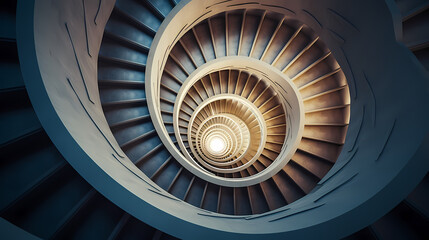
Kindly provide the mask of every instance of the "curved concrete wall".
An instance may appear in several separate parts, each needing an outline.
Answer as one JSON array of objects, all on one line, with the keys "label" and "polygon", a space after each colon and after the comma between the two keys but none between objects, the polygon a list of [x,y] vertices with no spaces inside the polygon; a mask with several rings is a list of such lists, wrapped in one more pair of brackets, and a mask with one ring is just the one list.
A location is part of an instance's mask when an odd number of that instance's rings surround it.
[{"label": "curved concrete wall", "polygon": [[[351,120],[344,148],[336,164],[311,194],[281,209],[255,217],[226,217],[220,214],[207,213],[173,197],[155,185],[130,162],[118,146],[109,129],[101,109],[96,81],[96,63],[103,30],[115,1],[87,2],[83,5],[68,1],[43,0],[18,3],[17,38],[22,71],[31,100],[44,127],[57,147],[74,168],[92,185],[114,203],[141,220],[161,230],[182,238],[212,238],[257,239],[262,236],[273,238],[310,238],[316,236],[324,238],[335,238],[344,236],[359,229],[383,215],[407,195],[428,170],[428,163],[424,158],[428,153],[428,113],[420,107],[428,102],[428,75],[407,48],[397,41],[391,13],[386,2],[362,1],[353,3],[336,0],[315,3],[311,1],[271,1],[278,7],[255,4],[248,6],[256,8],[263,7],[284,13],[305,23],[314,29],[329,47],[342,67],[348,79],[352,97]],[[232,2],[206,1],[205,5],[214,13],[227,7]],[[184,8],[201,11],[201,4],[182,2],[177,9]],[[168,22],[174,19],[174,9],[160,28],[167,29]],[[331,231],[340,222],[354,222],[346,227]],[[182,23],[175,24],[176,32],[182,28],[177,26]],[[210,9],[209,4],[220,2]],[[245,1],[231,1],[237,5]]]}]

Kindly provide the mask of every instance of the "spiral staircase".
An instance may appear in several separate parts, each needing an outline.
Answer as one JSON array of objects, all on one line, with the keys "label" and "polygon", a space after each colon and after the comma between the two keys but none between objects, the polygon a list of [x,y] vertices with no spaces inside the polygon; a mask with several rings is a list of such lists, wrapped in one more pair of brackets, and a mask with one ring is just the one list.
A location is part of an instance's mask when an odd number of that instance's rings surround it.
[{"label": "spiral staircase", "polygon": [[[349,226],[321,217],[325,212],[311,213],[330,205],[325,200],[362,176],[376,182],[380,180],[364,173],[368,166],[355,163],[374,156],[361,154],[370,145],[377,145],[376,163],[384,162],[380,158],[385,152],[408,147],[417,142],[412,155],[416,162],[427,162],[427,129],[422,125],[428,117],[426,113],[415,113],[415,106],[407,106],[421,131],[404,137],[416,137],[406,142],[392,147],[387,144],[395,130],[404,126],[405,120],[385,118],[376,106],[388,106],[378,84],[370,79],[371,71],[364,73],[365,85],[347,57],[341,57],[332,42],[325,43],[326,35],[319,35],[318,25],[322,25],[309,9],[295,19],[289,8],[254,2],[210,1],[203,6],[211,11],[203,15],[188,10],[196,1],[177,2],[173,1],[126,0],[90,2],[83,0],[78,7],[66,2],[63,8],[44,0],[42,4],[10,1],[0,4],[1,84],[1,153],[0,196],[1,237],[7,239],[141,239],[210,238],[247,239],[282,238],[294,230],[289,228],[278,234],[276,227],[284,228],[283,220],[300,223],[311,217],[344,229],[316,230],[321,238],[372,239],[427,239],[429,222],[429,186],[426,163],[415,164],[415,173],[397,173],[397,191],[393,186],[384,197],[389,198],[367,205],[365,212],[356,205],[353,215],[343,219]],[[383,22],[394,22],[395,41],[399,41],[418,75],[410,77],[426,80],[409,83],[422,91],[404,89],[404,97],[414,104],[416,99],[427,100],[429,20],[428,1],[398,1],[375,2],[389,9],[391,16]],[[54,56],[62,47],[36,48],[37,60],[60,62],[63,56],[71,60],[63,63],[67,71],[64,81],[42,82],[53,102],[53,109],[72,119],[65,126],[87,156],[80,155],[53,117],[41,90],[29,61],[32,50],[28,43],[41,44],[53,36],[70,48],[62,55]],[[46,23],[43,7],[65,12],[65,21],[59,17],[63,36],[49,35],[56,28],[42,25],[41,36],[27,36],[32,14],[40,9],[40,23]],[[355,34],[365,32],[334,9],[328,8],[337,23]],[[49,78],[62,70],[49,69],[51,62],[39,62],[42,78]],[[345,46],[352,41],[328,28],[334,41]],[[140,199],[126,195],[112,181],[104,179],[115,179],[123,185],[132,184],[127,189]],[[358,137],[368,126],[374,126],[375,136]],[[390,165],[375,165],[381,180]],[[304,234],[289,235],[293,238],[317,237],[310,229]],[[274,231],[258,232],[256,225],[273,226]],[[202,224],[192,223],[197,227],[180,224],[196,217]],[[338,176],[352,167],[362,172],[352,172],[342,179]],[[388,63],[379,65],[379,71],[393,71]],[[215,139],[222,144],[218,149],[210,145]],[[78,112],[84,113],[85,125],[79,119]],[[93,171],[95,164],[106,173]],[[95,162],[86,165],[88,155]],[[372,187],[361,184],[358,190]],[[60,106],[70,106],[61,113]]]}]

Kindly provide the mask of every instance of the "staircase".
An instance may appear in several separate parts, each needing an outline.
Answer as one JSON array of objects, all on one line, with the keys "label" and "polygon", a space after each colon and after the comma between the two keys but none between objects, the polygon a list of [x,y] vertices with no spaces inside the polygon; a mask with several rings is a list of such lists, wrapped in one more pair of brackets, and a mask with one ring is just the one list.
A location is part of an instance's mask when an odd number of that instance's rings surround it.
[{"label": "staircase", "polygon": [[[284,111],[278,107],[280,102],[273,89],[266,82],[244,71],[228,70],[211,73],[192,85],[180,108],[179,121],[180,141],[176,136],[173,126],[173,109],[179,90],[188,76],[199,67],[211,60],[228,56],[247,56],[265,61],[283,72],[292,79],[299,89],[305,103],[306,119],[303,138],[296,154],[283,170],[271,178],[256,185],[238,188],[215,185],[193,175],[173,159],[160,141],[152,124],[146,104],[144,85],[144,73],[148,51],[154,35],[165,15],[173,6],[168,3],[156,2],[164,8],[157,8],[154,4],[142,1],[122,0],[117,2],[106,28],[99,56],[99,87],[104,112],[116,139],[124,151],[142,171],[160,186],[177,197],[195,206],[219,213],[244,215],[261,213],[277,209],[302,197],[310,192],[335,163],[344,141],[348,123],[349,107],[348,90],[344,75],[330,53],[309,28],[265,12],[234,12],[212,17],[188,31],[173,49],[168,59],[161,82],[161,111],[165,126],[177,148],[182,141],[182,152],[188,151],[193,157],[187,132],[190,119],[196,108],[206,100],[220,94],[231,94],[243,97],[257,106],[268,126],[268,137],[261,155],[254,163],[240,171],[234,170],[250,161],[252,154],[233,164],[209,168],[223,178],[240,178],[257,174],[266,168],[276,159],[284,142],[286,129]],[[206,107],[211,113],[203,109],[198,121],[221,112],[239,116],[250,112],[232,101],[213,102]],[[148,12],[144,19],[140,19],[142,11]],[[252,118],[248,123],[255,122]],[[227,105],[229,110],[223,110]]]},{"label": "staircase", "polygon": [[[429,207],[427,203],[429,200],[429,187],[428,183],[429,177],[429,173],[408,197],[396,207],[383,217],[371,225],[348,237],[347,239],[425,239],[429,238],[429,234],[426,229],[429,223]],[[400,10],[403,21],[403,43],[412,51],[423,66],[429,71],[429,36],[427,31],[429,24],[429,1],[420,1],[396,0],[396,3]]]},{"label": "staircase", "polygon": [[415,55],[422,65],[428,70],[429,68],[429,34],[427,30],[429,19],[429,2],[422,0],[413,0],[409,1],[405,0],[395,0],[398,7],[402,16],[403,37],[402,41]]},{"label": "staircase", "polygon": [[[146,239],[174,239],[174,238],[151,227],[131,216],[105,198],[83,179],[67,162],[60,154],[43,129],[32,107],[21,75],[15,37],[15,22],[16,2],[11,1],[1,3],[0,10],[1,15],[0,48],[1,56],[0,63],[1,81],[0,98],[3,103],[0,109],[1,132],[0,147],[1,156],[0,179],[0,214],[1,218],[42,239],[142,239],[142,235]],[[7,229],[1,229],[2,239],[16,239]]]},{"label": "staircase", "polygon": [[[210,60],[231,56],[246,56],[264,61],[282,71],[294,82],[304,100],[306,121],[302,140],[292,160],[277,174],[259,184],[243,187],[228,187],[211,183],[194,175],[173,158],[160,139],[152,123],[147,104],[145,89],[145,67],[151,43],[163,20],[177,3],[173,0],[154,1],[118,0],[106,27],[99,55],[98,72],[98,84],[104,113],[118,144],[136,166],[159,186],[178,198],[200,208],[213,212],[231,215],[247,215],[264,213],[289,204],[311,192],[335,163],[344,142],[349,119],[350,101],[345,77],[329,50],[309,29],[268,12],[257,11],[253,12],[239,11],[214,16],[188,31],[173,49],[162,77],[160,100],[164,126],[178,149],[181,141],[185,147],[180,151],[193,157],[206,156],[190,149],[191,144],[197,144],[197,130],[208,115],[207,108],[197,120],[196,125],[187,125],[196,107],[211,97],[222,94],[240,95],[256,105],[265,118],[268,128],[268,136],[262,153],[256,161],[243,170],[234,171],[251,159],[251,155],[233,163],[207,168],[214,175],[227,179],[235,179],[255,175],[270,166],[280,153],[288,126],[279,107],[280,102],[267,82],[243,71],[229,69],[211,73],[198,80],[187,94],[181,108],[179,132],[174,129],[173,107],[181,86],[192,72]],[[45,239],[176,239],[155,229],[133,217],[102,196],[77,173],[60,154],[43,129],[29,100],[21,74],[15,36],[16,0],[0,3],[0,77],[0,98],[3,103],[0,108],[0,150],[1,154],[0,181],[0,217],[32,235]],[[382,218],[346,239],[427,239],[429,222],[429,179],[428,174],[406,199]],[[397,1],[403,16],[403,41],[425,68],[429,70],[428,41],[428,3],[424,1]],[[239,102],[221,101],[208,105],[212,113],[244,115],[245,111],[239,112]],[[6,238],[15,238],[1,229],[0,234]],[[218,119],[211,124],[226,123]],[[260,133],[249,129],[250,135]],[[187,134],[189,126],[193,134]]]}]

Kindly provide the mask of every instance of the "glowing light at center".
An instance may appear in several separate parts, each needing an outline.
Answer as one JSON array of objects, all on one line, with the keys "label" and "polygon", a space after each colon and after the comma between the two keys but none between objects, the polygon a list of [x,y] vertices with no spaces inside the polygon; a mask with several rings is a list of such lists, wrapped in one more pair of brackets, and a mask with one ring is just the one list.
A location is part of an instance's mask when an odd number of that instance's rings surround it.
[{"label": "glowing light at center", "polygon": [[217,153],[221,152],[225,149],[226,145],[225,141],[222,138],[218,137],[212,137],[214,138],[210,139],[209,146],[212,152]]}]

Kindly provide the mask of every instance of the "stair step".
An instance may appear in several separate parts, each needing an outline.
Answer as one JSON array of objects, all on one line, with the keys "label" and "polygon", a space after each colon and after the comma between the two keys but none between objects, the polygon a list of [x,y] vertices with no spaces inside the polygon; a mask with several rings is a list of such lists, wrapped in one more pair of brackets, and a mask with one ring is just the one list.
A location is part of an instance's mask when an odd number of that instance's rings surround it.
[{"label": "stair step", "polygon": [[120,16],[126,20],[131,24],[134,25],[140,29],[153,37],[155,36],[156,32],[157,31],[147,25],[128,13],[126,11],[122,10],[116,6],[115,6],[111,15],[116,14],[119,16]]},{"label": "stair step", "polygon": [[25,135],[29,134],[40,129],[41,125],[34,111],[24,88],[14,89],[19,91],[6,91],[0,92],[0,101],[9,103],[7,104],[2,104],[0,108],[0,114],[3,116],[0,119],[0,146],[16,140],[20,138]]},{"label": "stair step", "polygon": [[104,62],[115,64],[141,71],[145,71],[146,66],[145,65],[145,64],[127,60],[122,59],[114,57],[111,57],[99,55],[98,58],[99,61]]},{"label": "stair step", "polygon": [[429,219],[429,204],[428,206],[429,198],[429,174],[424,177],[424,178],[408,197],[405,200],[405,202],[418,212],[421,215],[428,219]]},{"label": "stair step", "polygon": [[0,38],[6,38],[15,39],[16,37],[16,28],[15,30],[16,24],[16,1],[3,1],[5,2],[0,4]]},{"label": "stair step", "polygon": [[145,83],[141,81],[122,80],[105,80],[99,79],[98,82],[101,88],[102,87],[126,87],[139,89],[143,89],[145,85]]},{"label": "stair step", "polygon": [[371,227],[367,227],[351,235],[344,238],[342,239],[345,240],[364,240],[362,239],[369,240],[378,240],[378,239],[375,235],[370,228]]},{"label": "stair step", "polygon": [[0,38],[0,80],[1,78],[0,85],[0,94],[4,91],[11,91],[20,89],[24,88],[24,82],[21,73],[20,65],[19,64],[17,48],[15,39]]},{"label": "stair step", "polygon": [[143,99],[134,99],[124,100],[109,102],[103,102],[102,105],[103,108],[111,108],[115,107],[117,108],[121,107],[121,108],[133,106],[137,106],[141,105],[146,104],[147,99],[141,98]]},{"label": "stair step", "polygon": [[[4,194],[3,196],[1,208],[1,215],[8,214],[4,212],[6,212],[13,208],[15,205],[19,205],[20,202],[28,200],[27,197],[31,195],[32,192],[37,191],[37,189],[43,187],[44,184],[51,180],[51,178],[60,173],[64,170],[67,165],[66,162],[60,162],[53,166],[42,174],[38,175],[36,179],[32,179],[31,183],[27,184],[27,186],[18,188],[16,183],[10,185],[15,187],[12,191]],[[11,192],[19,192],[21,193],[18,195],[14,194],[14,198],[13,201],[5,202],[12,197]],[[23,181],[20,179],[8,179],[8,181]],[[28,175],[26,178],[29,179]]]},{"label": "stair step", "polygon": [[429,3],[425,3],[427,4],[427,8],[423,11],[417,15],[403,22],[403,39],[402,41],[408,46],[418,45],[420,44],[429,42],[429,34],[428,27],[427,27],[429,23]]},{"label": "stair step", "polygon": [[78,221],[74,219],[76,218],[78,214],[82,214],[82,210],[93,200],[97,193],[96,189],[91,189],[68,213],[68,214],[64,216],[64,217],[57,225],[56,231],[53,235],[52,238],[59,238],[62,236],[66,236],[68,235],[66,231],[67,227],[71,227],[69,225],[74,221]]},{"label": "stair step", "polygon": [[[402,21],[406,21],[418,15],[428,9],[429,9],[429,3],[425,0],[402,0],[400,1],[396,1],[397,3],[402,9],[400,9],[402,16]],[[400,3],[403,2],[408,2],[404,4]]]},{"label": "stair step", "polygon": [[115,123],[109,125],[113,132],[114,131],[118,128],[122,128],[126,126],[133,125],[150,120],[150,115],[145,115],[134,118],[130,118],[130,119]]},{"label": "stair step", "polygon": [[103,37],[107,37],[108,38],[116,41],[127,46],[135,49],[143,53],[146,53],[146,55],[149,51],[149,47],[145,46],[138,42],[134,41],[130,39],[113,33],[105,29]]},{"label": "stair step", "polygon": [[117,239],[120,233],[129,220],[130,219],[130,215],[128,213],[124,213],[120,220],[112,231],[108,238],[108,240],[113,240]]},{"label": "stair step", "polygon": [[143,0],[142,3],[161,21],[164,20],[165,16],[164,15],[153,3],[148,0]]},{"label": "stair step", "polygon": [[412,209],[403,202],[396,207],[387,214],[381,218],[371,225],[379,239],[429,239],[429,234],[427,230],[427,226],[429,225],[429,219],[421,217],[416,213],[412,211]]}]

